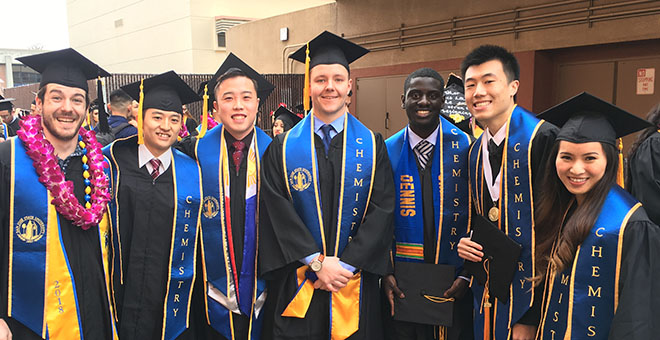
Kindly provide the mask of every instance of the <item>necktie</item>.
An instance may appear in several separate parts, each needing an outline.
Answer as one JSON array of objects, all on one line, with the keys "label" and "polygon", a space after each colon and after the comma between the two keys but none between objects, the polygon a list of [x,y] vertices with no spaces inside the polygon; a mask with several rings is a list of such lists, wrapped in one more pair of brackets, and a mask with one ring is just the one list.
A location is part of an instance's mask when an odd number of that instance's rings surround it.
[{"label": "necktie", "polygon": [[425,169],[427,164],[430,157],[431,152],[433,148],[433,144],[426,140],[421,140],[414,148],[418,156],[418,160],[422,170],[424,170]]},{"label": "necktie", "polygon": [[153,158],[149,161],[153,169],[150,175],[154,181],[160,174],[159,170],[161,163],[161,161],[160,160],[156,158]]},{"label": "necktie", "polygon": [[487,148],[488,146],[489,158],[489,162],[491,166],[492,180],[493,185],[496,178],[500,171],[503,153],[504,139],[498,146],[491,137],[488,143]]},{"label": "necktie", "polygon": [[330,132],[334,130],[333,126],[329,124],[325,124],[320,128],[323,132],[324,136],[323,137],[323,141],[326,154],[327,156],[329,149],[329,147],[332,139],[330,136]]},{"label": "necktie", "polygon": [[233,163],[234,163],[237,175],[239,171],[243,156],[243,151],[245,147],[245,143],[241,141],[236,141],[232,143],[234,150],[232,154]]}]

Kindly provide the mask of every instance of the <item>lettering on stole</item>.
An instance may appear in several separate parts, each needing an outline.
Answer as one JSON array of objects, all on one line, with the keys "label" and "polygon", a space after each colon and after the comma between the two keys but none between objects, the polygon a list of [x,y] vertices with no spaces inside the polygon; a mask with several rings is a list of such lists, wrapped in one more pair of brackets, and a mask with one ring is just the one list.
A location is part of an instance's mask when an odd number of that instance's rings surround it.
[{"label": "lettering on stole", "polygon": [[[190,239],[191,223],[194,227],[194,220],[193,216],[195,216],[190,208],[193,202],[192,196],[188,196],[185,200],[187,206],[184,210],[182,233],[183,233],[179,241],[179,247],[175,247],[174,251],[178,250],[178,253],[172,254],[173,262],[176,257],[180,258],[180,261],[184,261],[188,256],[193,256],[192,252],[194,248],[191,246]],[[176,276],[173,276],[170,284],[176,286],[174,292],[171,296],[172,302],[176,307],[173,308],[173,316],[177,317],[178,315],[180,299],[181,294],[186,294],[183,285],[186,282],[182,280],[175,280]],[[186,274],[186,268],[183,266],[179,266],[177,272],[180,277]],[[192,241],[194,245],[194,240],[192,240]]]},{"label": "lettering on stole", "polygon": [[[587,298],[592,301],[595,299],[602,299],[602,286],[587,284]],[[598,263],[603,257],[603,247],[593,245],[591,251],[591,258]],[[591,265],[591,278],[600,278],[600,265]],[[596,326],[592,325],[587,326],[587,331],[586,335],[589,337],[595,337],[597,334]],[[560,273],[561,277],[560,282],[561,285],[568,286],[569,284],[570,275]],[[590,310],[589,318],[596,319],[596,305],[592,303]],[[601,238],[605,235],[601,234],[606,228],[599,228],[593,233],[596,237]],[[555,310],[553,317],[553,322],[558,322],[561,313]],[[563,304],[563,293],[560,293],[558,299],[558,304]],[[553,340],[556,333],[555,330],[549,330]]]}]

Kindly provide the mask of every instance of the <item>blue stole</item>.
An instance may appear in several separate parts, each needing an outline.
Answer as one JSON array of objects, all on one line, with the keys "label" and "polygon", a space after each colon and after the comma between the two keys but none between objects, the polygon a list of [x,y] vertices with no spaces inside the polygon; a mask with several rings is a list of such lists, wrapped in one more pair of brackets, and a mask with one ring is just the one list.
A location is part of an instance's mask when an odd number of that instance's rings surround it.
[{"label": "blue stole", "polygon": [[8,127],[5,123],[1,122],[0,121],[0,125],[2,125],[2,134],[0,136],[1,136],[6,140],[7,140],[9,136],[8,135]]},{"label": "blue stole", "polygon": [[[515,241],[523,246],[514,278],[511,285],[510,300],[508,304],[503,303],[497,299],[493,306],[495,339],[504,339],[508,337],[510,328],[526,313],[533,303],[534,295],[531,282],[526,279],[534,276],[535,234],[534,228],[533,197],[531,171],[531,152],[533,140],[538,129],[544,122],[519,106],[515,106],[506,126],[507,130],[502,162],[499,207],[500,217],[498,221],[499,228]],[[486,143],[483,133],[471,147],[469,164],[471,195],[477,213],[484,215],[489,212],[483,211],[482,201],[492,199],[484,182],[482,143]],[[484,287],[473,281],[472,286],[474,294],[475,316],[474,320],[475,338],[483,338],[484,313],[479,313]]]},{"label": "blue stole", "polygon": [[[229,260],[232,255],[228,249],[226,230],[231,227],[225,221],[225,201],[224,184],[221,177],[221,148],[224,141],[224,127],[220,124],[214,128],[208,130],[205,136],[197,141],[196,148],[197,159],[202,170],[203,202],[201,223],[202,231],[202,252],[205,277],[205,296],[208,291],[207,282],[209,282],[223,294],[228,297],[239,297],[238,306],[242,314],[250,317],[250,339],[260,339],[262,313],[255,313],[255,303],[265,290],[265,281],[257,278],[256,268],[258,237],[258,208],[260,180],[257,175],[257,195],[246,199],[245,232],[243,246],[243,259],[238,282],[239,293],[234,292],[235,286]],[[207,310],[207,322],[227,339],[234,339],[232,312],[210,297],[206,296]],[[257,174],[260,174],[260,160],[272,139],[260,129],[255,126],[254,142],[258,155],[256,159]]]},{"label": "blue stole", "polygon": [[[22,141],[18,137],[8,139],[11,146],[11,167],[9,221],[8,315],[18,321],[36,334],[48,339],[52,333],[68,339],[83,339],[82,328],[74,278],[69,262],[65,246],[62,239],[59,214],[49,202],[52,198],[44,185],[39,182],[39,175],[34,171],[32,159],[27,155],[27,151]],[[77,316],[74,328],[63,329],[60,327],[72,327],[71,320],[61,320],[56,317],[48,318],[54,321],[52,325],[47,322],[48,314],[69,314],[72,308]],[[62,252],[65,268],[47,268],[46,263],[52,263],[47,256],[58,256],[53,253]],[[68,291],[65,285],[56,280],[46,285],[46,281],[50,275],[49,271],[66,270],[64,276],[55,272],[54,277],[69,280],[72,290]],[[107,232],[96,226],[100,246],[102,259],[105,259]],[[46,291],[60,297],[59,306],[47,305]],[[111,320],[113,339],[117,336],[114,320]],[[105,284],[108,291],[108,273],[104,263]],[[53,234],[48,228],[58,228]],[[49,241],[49,234],[56,238]],[[52,250],[50,246],[62,248]],[[114,314],[110,304],[110,315]],[[73,304],[66,304],[67,300]]]},{"label": "blue stole", "polygon": [[560,273],[549,270],[546,298],[546,307],[541,324],[541,339],[563,339],[567,337],[571,339],[607,339],[612,321],[618,305],[619,289],[619,276],[621,264],[624,232],[629,218],[641,205],[636,199],[617,185],[613,185],[604,202],[599,216],[587,237],[577,249],[573,265]]},{"label": "blue stole", "polygon": [[[471,140],[467,135],[441,116],[435,147],[432,155],[431,174],[433,189],[434,221],[437,238],[435,263],[454,265],[458,271],[462,266],[463,260],[457,255],[456,246],[460,238],[466,233],[470,218],[469,185],[467,171],[468,160],[467,156]],[[385,141],[394,174],[395,188],[397,188],[397,196],[395,214],[395,247],[393,253],[395,260],[410,262],[424,262],[423,254],[424,242],[424,227],[422,193],[422,183],[419,174],[415,154],[408,141],[408,129],[404,128]]]},{"label": "blue stole", "polygon": [[[199,218],[201,211],[201,172],[196,162],[176,149],[172,149],[172,160],[171,164],[174,187],[174,214],[172,230],[172,240],[170,254],[170,267],[164,307],[163,334],[163,340],[173,340],[188,328],[190,313],[190,303],[195,275],[196,244]],[[123,285],[123,269],[121,255],[121,246],[119,218],[118,191],[120,183],[120,170],[114,155],[116,143],[135,142],[137,137],[130,137],[111,144],[104,149],[104,155],[110,166],[111,176],[112,198],[110,202],[111,223],[113,232],[112,242],[113,246],[112,273],[118,272],[121,276],[120,281]]]},{"label": "blue stole", "polygon": [[[375,138],[372,132],[351,115],[347,113],[344,122],[344,135],[342,165],[342,171],[338,210],[337,235],[326,235],[323,223],[315,144],[314,120],[311,114],[286,133],[283,144],[283,162],[286,186],[296,210],[311,233],[323,254],[330,256],[340,256],[346,246],[358,230],[369,202],[372,189],[372,180],[375,170]],[[326,249],[327,237],[335,237],[334,249]]]}]

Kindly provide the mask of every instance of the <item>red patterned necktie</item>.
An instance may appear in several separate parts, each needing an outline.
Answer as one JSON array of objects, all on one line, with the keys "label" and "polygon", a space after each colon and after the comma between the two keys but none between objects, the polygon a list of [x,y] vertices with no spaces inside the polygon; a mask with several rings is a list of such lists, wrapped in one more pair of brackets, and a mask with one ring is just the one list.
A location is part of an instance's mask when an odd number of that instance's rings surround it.
[{"label": "red patterned necktie", "polygon": [[158,177],[160,173],[159,170],[161,163],[160,159],[154,158],[149,161],[153,169],[151,173],[151,176],[154,181],[157,177]]},{"label": "red patterned necktie", "polygon": [[232,145],[234,149],[232,156],[233,162],[235,166],[236,172],[238,174],[243,156],[243,150],[245,147],[245,143],[241,141],[236,141],[232,143]]}]

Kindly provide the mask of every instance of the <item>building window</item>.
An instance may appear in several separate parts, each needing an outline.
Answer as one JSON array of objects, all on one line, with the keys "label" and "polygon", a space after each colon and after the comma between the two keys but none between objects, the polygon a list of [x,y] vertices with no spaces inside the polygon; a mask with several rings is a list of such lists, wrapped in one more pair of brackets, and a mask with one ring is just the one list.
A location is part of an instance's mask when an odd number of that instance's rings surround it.
[{"label": "building window", "polygon": [[217,46],[220,48],[225,48],[226,46],[226,33],[224,32],[218,32],[217,35]]},{"label": "building window", "polygon": [[23,65],[18,65],[14,64],[12,67],[12,72],[14,84],[15,87],[20,86],[36,83],[39,83],[41,80],[41,75],[35,71],[30,68]]},{"label": "building window", "polygon": [[250,19],[229,17],[215,17],[215,31],[217,44],[217,48],[222,49],[226,48],[226,33],[230,28],[243,23],[251,21]]}]

